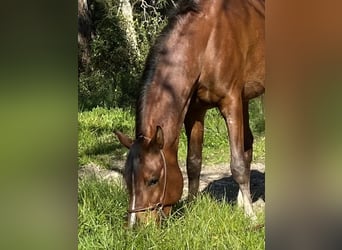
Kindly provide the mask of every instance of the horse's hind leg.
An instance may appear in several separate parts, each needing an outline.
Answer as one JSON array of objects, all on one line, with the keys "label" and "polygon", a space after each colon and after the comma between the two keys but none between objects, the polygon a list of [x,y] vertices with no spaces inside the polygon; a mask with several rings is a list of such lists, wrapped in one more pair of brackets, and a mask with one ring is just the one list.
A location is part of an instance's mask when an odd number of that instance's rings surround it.
[{"label": "horse's hind leg", "polygon": [[202,156],[204,125],[204,118],[206,110],[192,103],[189,108],[184,123],[188,142],[187,159],[187,163],[188,186],[188,199],[191,201],[197,195],[199,188],[199,181],[201,169],[202,160]]},{"label": "horse's hind leg", "polygon": [[230,166],[234,180],[239,184],[239,188],[238,203],[243,204],[245,213],[254,220],[256,218],[252,206],[252,202],[250,192],[250,163],[252,152],[247,146],[245,152],[245,144],[249,146],[251,138],[248,139],[249,143],[244,139],[244,135],[246,132],[246,140],[248,137],[246,131],[249,131],[249,129],[244,129],[244,108],[248,113],[248,106],[244,107],[241,95],[238,93],[230,95],[222,101],[219,107],[221,112],[225,119],[227,126],[229,134],[230,149],[231,155],[231,159]]},{"label": "horse's hind leg", "polygon": [[[244,155],[247,166],[248,171],[250,171],[250,166],[252,161],[253,149],[253,142],[254,140],[252,132],[250,128],[249,121],[249,115],[248,108],[249,102],[244,100],[243,105],[243,115],[244,135]],[[243,199],[243,195],[241,189],[239,189],[238,197],[237,198],[237,202],[239,207],[243,207],[244,203]],[[248,192],[250,189],[250,187],[248,187]],[[247,178],[250,180],[250,177]],[[250,183],[249,181],[248,184]]]}]

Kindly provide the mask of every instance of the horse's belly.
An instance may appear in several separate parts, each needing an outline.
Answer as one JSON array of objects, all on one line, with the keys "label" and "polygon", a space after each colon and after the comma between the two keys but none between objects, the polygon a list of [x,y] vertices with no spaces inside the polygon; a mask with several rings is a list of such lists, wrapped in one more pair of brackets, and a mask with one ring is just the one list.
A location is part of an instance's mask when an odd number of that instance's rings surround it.
[{"label": "horse's belly", "polygon": [[248,100],[259,96],[263,94],[265,91],[264,85],[260,82],[247,82],[244,86],[243,94],[243,98],[246,100]]},{"label": "horse's belly", "polygon": [[[199,100],[205,103],[212,105],[214,105],[218,103],[227,95],[228,91],[227,89],[222,87],[218,88],[211,89],[206,86],[200,86],[197,91],[196,93]],[[259,82],[248,82],[244,84],[242,96],[243,96],[243,99],[248,100],[257,97],[261,95],[265,92],[265,89],[263,84]]]}]

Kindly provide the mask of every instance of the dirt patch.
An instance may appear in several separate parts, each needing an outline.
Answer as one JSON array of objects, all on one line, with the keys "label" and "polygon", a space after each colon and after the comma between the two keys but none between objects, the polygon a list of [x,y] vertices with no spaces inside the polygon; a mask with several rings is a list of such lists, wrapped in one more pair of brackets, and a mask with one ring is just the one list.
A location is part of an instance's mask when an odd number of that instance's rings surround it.
[{"label": "dirt patch", "polygon": [[89,164],[81,167],[78,171],[78,178],[80,179],[89,178],[93,178],[103,180],[113,180],[122,179],[122,173],[118,172],[120,171],[108,170],[94,164]]},{"label": "dirt patch", "polygon": [[[222,165],[207,166],[203,166],[200,177],[200,192],[207,193],[211,195],[215,199],[219,201],[225,201],[231,203],[235,203],[237,198],[239,187],[232,177],[230,169],[228,164],[220,164]],[[253,205],[254,209],[264,209],[265,205],[265,167],[262,163],[251,164],[251,171],[250,186]],[[188,192],[188,181],[186,172],[185,167],[182,167],[182,171],[184,180],[183,199],[187,196]]]},{"label": "dirt patch", "polygon": [[[200,192],[207,193],[211,195],[214,199],[235,204],[238,192],[238,184],[233,179],[231,175],[230,169],[228,164],[218,164],[220,165],[204,166],[202,168],[200,179]],[[253,207],[256,209],[264,209],[265,203],[265,167],[262,163],[251,164],[251,193],[253,201]],[[104,169],[94,164],[91,164],[83,166],[79,169],[78,174],[79,178],[83,179],[84,178],[91,177],[99,179],[111,181],[112,180],[118,180],[122,181],[122,170],[123,162],[116,162],[111,170]],[[185,165],[181,165],[180,164],[184,180],[183,199],[187,197],[188,193],[188,182]]]}]

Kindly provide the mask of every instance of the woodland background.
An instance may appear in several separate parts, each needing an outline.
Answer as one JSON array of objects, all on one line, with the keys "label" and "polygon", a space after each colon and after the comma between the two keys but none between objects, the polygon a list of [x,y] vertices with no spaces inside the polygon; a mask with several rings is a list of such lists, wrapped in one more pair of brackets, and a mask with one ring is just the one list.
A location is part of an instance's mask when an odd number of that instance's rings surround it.
[{"label": "woodland background", "polygon": [[97,106],[109,108],[115,107],[130,108],[134,106],[138,93],[137,84],[144,66],[144,61],[150,47],[153,43],[157,35],[166,23],[169,11],[176,3],[176,1],[168,0],[145,0],[141,1],[117,0],[78,0],[79,23],[78,34],[78,39],[79,53],[78,57],[79,65],[78,69],[79,79],[79,86],[78,90],[79,102],[79,110],[89,110]]}]

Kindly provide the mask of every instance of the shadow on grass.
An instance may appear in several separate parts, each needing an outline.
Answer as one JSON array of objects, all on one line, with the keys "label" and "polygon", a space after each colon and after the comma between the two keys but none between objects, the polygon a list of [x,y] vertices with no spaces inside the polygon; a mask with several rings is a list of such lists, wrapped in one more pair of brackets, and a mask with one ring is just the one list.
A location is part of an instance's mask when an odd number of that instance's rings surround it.
[{"label": "shadow on grass", "polygon": [[182,200],[173,205],[171,213],[172,219],[178,220],[176,219],[182,218],[184,217],[185,209],[188,204],[190,204],[189,202],[185,200]]},{"label": "shadow on grass", "polygon": [[[201,193],[205,195],[207,194],[215,200],[220,202],[224,201],[230,204],[235,204],[237,201],[237,197],[239,189],[238,185],[235,181],[232,176],[228,176],[211,182]],[[255,202],[261,198],[265,202],[265,174],[257,170],[251,170],[251,175],[250,182],[251,190],[252,202]],[[172,213],[172,219],[178,219],[184,217],[185,209],[188,206],[192,206],[193,202],[196,202],[196,199],[192,201],[182,200],[173,206]]]},{"label": "shadow on grass", "polygon": [[[234,204],[236,203],[239,189],[238,185],[235,181],[232,176],[228,176],[230,177],[225,177],[214,181],[208,184],[208,186],[201,192],[209,195],[214,199],[219,201],[223,201]],[[253,202],[257,201],[260,197],[265,202],[265,174],[257,170],[251,170],[250,186],[252,199]]]},{"label": "shadow on grass", "polygon": [[100,142],[98,143],[90,148],[89,148],[85,150],[85,154],[90,155],[106,154],[118,152],[116,153],[123,153],[124,151],[124,150],[123,146],[117,143],[110,142],[106,142],[100,143]]}]

